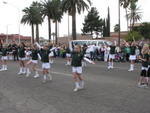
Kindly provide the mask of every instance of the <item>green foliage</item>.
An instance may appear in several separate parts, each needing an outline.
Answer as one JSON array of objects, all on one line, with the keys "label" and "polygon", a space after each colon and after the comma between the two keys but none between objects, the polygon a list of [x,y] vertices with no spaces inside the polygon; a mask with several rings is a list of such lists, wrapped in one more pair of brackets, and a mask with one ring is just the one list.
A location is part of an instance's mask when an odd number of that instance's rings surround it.
[{"label": "green foliage", "polygon": [[91,7],[88,7],[92,4],[90,0],[62,0],[63,11],[66,12],[68,12],[72,15],[73,12],[74,14],[73,10],[75,7],[76,11],[77,12],[80,14],[81,14],[81,11],[84,11],[89,9]]},{"label": "green foliage", "polygon": [[146,39],[150,39],[150,23],[145,22],[140,25],[140,26],[132,28],[135,29],[133,30],[138,32]]},{"label": "green foliage", "polygon": [[137,41],[142,39],[142,35],[138,32],[136,31],[133,31],[129,32],[127,36],[125,38],[126,41]]},{"label": "green foliage", "polygon": [[83,34],[90,34],[91,35],[96,34],[97,38],[98,36],[102,31],[103,27],[103,20],[100,18],[99,13],[95,7],[92,7],[90,11],[89,11],[87,16],[85,18],[83,25],[83,29],[82,30]]},{"label": "green foliage", "polygon": [[116,24],[114,27],[114,32],[119,32],[119,24]]},{"label": "green foliage", "polygon": [[42,5],[38,2],[33,2],[30,7],[31,7],[31,8],[33,11],[33,15],[32,15],[34,19],[35,24],[42,24],[43,20],[42,15]]},{"label": "green foliage", "polygon": [[131,30],[133,30],[134,24],[139,21],[140,21],[142,17],[142,13],[140,7],[137,6],[137,1],[139,0],[131,0],[130,5],[129,9],[128,7],[129,10],[127,16],[130,21],[130,26],[131,24],[130,28],[131,26]]},{"label": "green foliage", "polygon": [[59,23],[61,21],[63,14],[62,8],[62,4],[61,0],[52,0],[52,4],[53,8],[51,9],[53,9],[53,13],[52,18],[54,22],[58,21]]},{"label": "green foliage", "polygon": [[84,13],[84,11],[89,9],[91,5],[91,1],[89,0],[62,0],[62,8],[64,12],[68,12],[72,17],[72,34],[73,40],[76,40],[76,13],[77,13],[81,14],[82,10]]}]

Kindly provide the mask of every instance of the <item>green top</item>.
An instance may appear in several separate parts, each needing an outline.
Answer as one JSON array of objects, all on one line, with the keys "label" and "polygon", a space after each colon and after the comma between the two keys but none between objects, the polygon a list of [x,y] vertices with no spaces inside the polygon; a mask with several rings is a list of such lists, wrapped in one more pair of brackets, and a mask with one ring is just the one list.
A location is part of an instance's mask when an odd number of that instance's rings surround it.
[{"label": "green top", "polygon": [[37,50],[32,50],[32,55],[31,53],[32,60],[38,60],[38,55],[39,51]]},{"label": "green top", "polygon": [[2,56],[7,56],[8,49],[6,48],[2,48],[1,52],[2,50]]},{"label": "green top", "polygon": [[18,50],[18,55],[20,58],[24,58],[25,56],[25,48],[24,47],[20,47]]},{"label": "green top", "polygon": [[143,59],[147,60],[146,61],[142,61],[142,66],[144,67],[148,67],[149,63],[148,60],[149,62],[149,58],[150,56],[148,54],[144,54],[143,56],[142,54]]},{"label": "green top", "polygon": [[125,47],[125,53],[126,53],[130,54],[131,50],[129,47]]},{"label": "green top", "polygon": [[72,60],[71,65],[74,67],[78,67],[82,66],[82,61],[84,57],[84,55],[81,51],[80,53],[78,52],[72,52]]},{"label": "green top", "polygon": [[134,55],[135,55],[136,46],[131,46],[130,49],[131,49],[131,53],[129,54]]},{"label": "green top", "polygon": [[68,46],[66,49],[66,53],[70,53],[70,50]]},{"label": "green top", "polygon": [[110,54],[115,54],[115,50],[116,46],[110,46]]},{"label": "green top", "polygon": [[41,57],[41,61],[44,63],[49,63],[49,54],[52,52],[48,50],[41,49],[40,55]]}]

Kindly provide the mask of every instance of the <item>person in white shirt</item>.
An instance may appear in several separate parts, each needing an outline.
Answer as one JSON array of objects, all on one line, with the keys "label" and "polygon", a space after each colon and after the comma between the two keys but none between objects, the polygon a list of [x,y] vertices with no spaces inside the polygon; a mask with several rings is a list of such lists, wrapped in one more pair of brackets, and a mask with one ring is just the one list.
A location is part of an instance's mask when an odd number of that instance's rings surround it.
[{"label": "person in white shirt", "polygon": [[108,59],[110,52],[110,48],[107,44],[105,47],[104,57],[104,61],[107,62],[108,60]]}]

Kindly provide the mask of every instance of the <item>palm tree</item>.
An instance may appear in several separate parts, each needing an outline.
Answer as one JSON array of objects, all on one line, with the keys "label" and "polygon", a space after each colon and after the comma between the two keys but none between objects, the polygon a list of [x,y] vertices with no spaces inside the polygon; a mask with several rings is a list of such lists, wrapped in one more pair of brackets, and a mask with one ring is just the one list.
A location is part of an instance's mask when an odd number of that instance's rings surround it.
[{"label": "palm tree", "polygon": [[57,28],[58,30],[57,25],[59,21],[60,23],[63,15],[62,6],[62,2],[59,0],[54,0],[52,1],[53,9],[54,9],[53,12],[53,17],[52,18],[54,23],[55,21],[55,42],[57,45],[58,33]]},{"label": "palm tree", "polygon": [[137,6],[136,2],[131,2],[130,8],[129,9],[129,13],[127,15],[130,20],[130,28],[132,31],[135,23],[135,22],[140,21],[142,17],[142,12],[139,11],[141,10],[140,7]]},{"label": "palm tree", "polygon": [[120,0],[120,5],[125,9],[126,15],[127,25],[127,29],[128,31],[129,24],[129,20],[127,15],[128,11],[128,8],[131,2],[131,0]]},{"label": "palm tree", "polygon": [[91,5],[91,1],[89,0],[63,0],[63,6],[62,4],[63,10],[63,11],[68,12],[69,12],[72,17],[72,34],[73,40],[76,40],[76,13],[79,13],[80,15],[81,11],[84,11],[89,9],[89,5]]},{"label": "palm tree", "polygon": [[42,15],[42,5],[41,4],[37,2],[33,2],[31,5],[31,7],[32,7],[34,11],[34,15],[33,16],[35,21],[36,29],[36,41],[39,42],[39,24],[42,24],[43,20]]},{"label": "palm tree", "polygon": [[42,13],[44,18],[47,17],[48,19],[48,29],[49,43],[51,40],[51,20],[53,16],[53,11],[52,0],[44,0],[46,1],[42,2],[43,10],[42,8]]},{"label": "palm tree", "polygon": [[35,22],[33,21],[35,21],[33,17],[34,13],[34,11],[32,7],[26,7],[26,8],[22,10],[25,14],[23,16],[21,20],[21,23],[26,24],[27,24],[31,25],[32,39],[32,43],[34,43],[34,26]]}]

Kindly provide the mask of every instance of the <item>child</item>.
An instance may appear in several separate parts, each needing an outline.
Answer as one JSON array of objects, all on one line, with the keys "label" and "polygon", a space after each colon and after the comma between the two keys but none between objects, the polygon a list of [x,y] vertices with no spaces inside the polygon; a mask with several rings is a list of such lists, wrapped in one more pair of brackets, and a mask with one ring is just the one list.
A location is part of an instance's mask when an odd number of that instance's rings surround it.
[{"label": "child", "polygon": [[18,49],[18,53],[20,65],[20,70],[18,74],[18,75],[25,74],[26,74],[25,61],[25,44],[23,43],[21,43],[19,48]]},{"label": "child", "polygon": [[81,51],[81,47],[80,46],[76,46],[75,45],[74,50],[72,53],[72,63],[71,61],[73,75],[75,83],[75,87],[74,92],[78,91],[79,89],[83,89],[84,87],[84,82],[82,76],[81,77],[82,71],[82,61],[83,59],[93,64],[94,64],[94,62],[89,60],[90,59],[84,58],[84,55]]},{"label": "child", "polygon": [[136,58],[136,51],[135,53],[136,49],[135,43],[134,41],[131,45],[130,50],[131,50],[129,59],[131,63],[130,64],[130,69],[127,71],[131,71],[129,72],[134,71],[134,66]]},{"label": "child", "polygon": [[2,54],[1,60],[2,62],[2,67],[0,71],[7,71],[8,69],[7,70],[7,65],[8,55],[7,57],[8,53],[8,50],[6,45],[4,45],[1,50]]},{"label": "child", "polygon": [[29,77],[30,73],[31,73],[29,69],[29,66],[32,65],[32,69],[35,73],[34,78],[38,78],[39,76],[39,74],[37,70],[36,69],[38,62],[38,57],[39,51],[37,47],[35,46],[37,45],[33,45],[31,51],[31,60],[27,62],[27,72],[26,77]]},{"label": "child", "polygon": [[113,69],[114,68],[113,63],[114,58],[115,60],[115,52],[116,46],[114,44],[110,46],[110,51],[108,65],[108,69]]},{"label": "child", "polygon": [[66,57],[67,61],[66,65],[71,65],[71,52],[69,48],[69,46],[67,46],[66,49]]},{"label": "child", "polygon": [[50,58],[51,54],[50,56],[51,51],[49,50],[48,45],[44,45],[44,46],[42,49],[40,46],[38,43],[36,43],[38,47],[40,47],[41,48],[40,52],[41,62],[42,60],[42,65],[43,79],[43,83],[45,83],[49,77],[50,82],[52,80],[52,76],[49,74],[49,69],[51,68],[50,65],[50,61],[49,63]]},{"label": "child", "polygon": [[141,74],[141,78],[140,76],[138,83],[138,87],[143,87],[148,88],[148,80],[149,82],[147,74],[148,68],[149,54],[150,49],[149,51],[149,45],[147,44],[146,43],[143,47],[141,52],[142,54],[140,58],[140,59],[142,62]]}]

